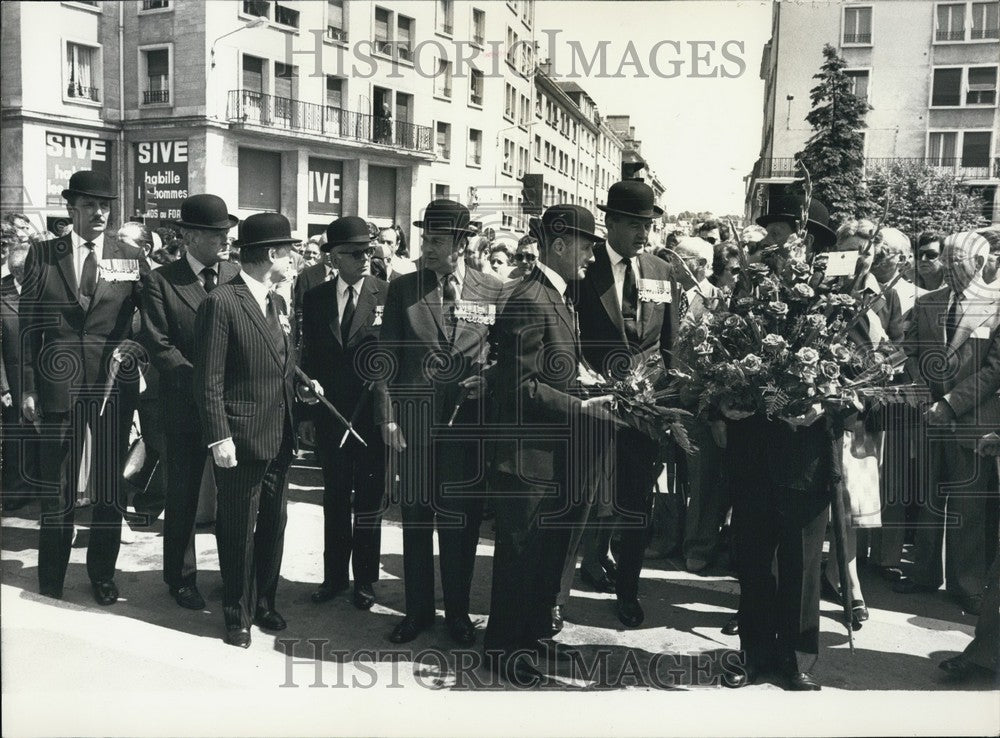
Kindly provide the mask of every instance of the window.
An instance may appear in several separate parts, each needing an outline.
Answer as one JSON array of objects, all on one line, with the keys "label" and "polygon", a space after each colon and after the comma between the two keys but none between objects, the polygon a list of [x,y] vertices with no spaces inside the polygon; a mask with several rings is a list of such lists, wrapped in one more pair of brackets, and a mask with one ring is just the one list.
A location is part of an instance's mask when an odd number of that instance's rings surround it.
[{"label": "window", "polygon": [[963,72],[962,68],[938,68],[933,70],[932,96],[931,107],[961,106],[961,89]]},{"label": "window", "polygon": [[519,124],[522,128],[526,128],[530,121],[530,99],[526,96],[522,95],[520,98],[520,109]]},{"label": "window", "polygon": [[517,97],[515,88],[510,83],[505,83],[505,110],[504,114],[505,118],[512,122],[515,120],[516,116]]},{"label": "window", "polygon": [[542,143],[540,135],[534,135],[534,156],[535,160],[540,161],[541,159]]},{"label": "window", "polygon": [[962,41],[965,37],[965,3],[957,3],[953,4],[939,4],[936,8],[936,18],[935,41]]},{"label": "window", "polygon": [[435,134],[435,152],[439,158],[446,160],[450,160],[451,124],[440,121],[436,123]]},{"label": "window", "polygon": [[141,8],[141,11],[161,10],[168,9],[170,5],[169,0],[143,0]]},{"label": "window", "polygon": [[374,50],[378,53],[387,55],[391,55],[392,49],[392,41],[390,33],[391,23],[390,12],[383,8],[375,7],[375,14],[374,37]]},{"label": "window", "polygon": [[481,166],[482,162],[482,149],[483,135],[481,130],[469,128],[469,134],[467,160],[467,164],[471,166]]},{"label": "window", "polygon": [[327,23],[326,38],[331,41],[346,42],[348,40],[344,0],[328,0],[327,9]]},{"label": "window", "polygon": [[867,70],[845,70],[845,74],[851,82],[852,86],[852,93],[861,100],[867,100],[869,92],[869,80],[870,72]]},{"label": "window", "polygon": [[343,105],[344,89],[344,79],[329,75],[326,75],[326,106],[342,110]]},{"label": "window", "polygon": [[483,106],[484,74],[480,71],[473,68],[470,72],[470,103],[477,106]]},{"label": "window", "polygon": [[950,166],[954,164],[956,156],[958,132],[933,132],[929,134],[928,155],[928,163],[940,166]]},{"label": "window", "polygon": [[277,4],[275,6],[275,14],[274,23],[295,28],[299,28],[299,12],[288,7]]},{"label": "window", "polygon": [[436,24],[436,30],[441,33],[451,36],[454,30],[453,21],[453,0],[437,0]]},{"label": "window", "polygon": [[993,40],[1000,39],[1000,2],[972,2],[971,7],[971,40]]},{"label": "window", "polygon": [[414,32],[414,19],[401,15],[397,15],[397,24],[396,47],[399,58],[408,61],[412,61]]},{"label": "window", "polygon": [[528,149],[524,147],[518,147],[518,157],[517,178],[521,180],[527,171],[529,154]]},{"label": "window", "polygon": [[990,162],[991,133],[987,131],[976,132],[966,131],[963,136],[961,167],[988,167]]},{"label": "window", "polygon": [[485,11],[473,7],[472,16],[472,42],[482,47],[485,42]]},{"label": "window", "polygon": [[242,6],[243,14],[254,17],[258,17],[262,16],[270,19],[270,2],[263,0],[244,0]]},{"label": "window", "polygon": [[521,7],[521,17],[523,22],[530,28],[533,18],[533,4],[532,0],[523,0]]},{"label": "window", "polygon": [[146,105],[170,103],[170,55],[169,48],[162,48],[141,51],[146,80],[142,96],[142,104]]},{"label": "window", "polygon": [[67,41],[66,46],[66,98],[75,101],[87,101],[100,102],[100,95],[99,82],[101,77],[100,60],[100,48]]},{"label": "window", "polygon": [[503,173],[507,175],[513,175],[514,161],[516,154],[516,147],[513,141],[509,139],[504,139],[504,155],[502,169]]},{"label": "window", "polygon": [[256,93],[263,94],[265,90],[264,79],[264,60],[260,58],[248,55],[244,55],[242,69],[242,89]]},{"label": "window", "polygon": [[450,192],[447,184],[435,183],[432,185],[431,198],[432,200],[441,199],[450,199]]},{"label": "window", "polygon": [[985,105],[992,106],[996,104],[997,67],[976,67],[968,69],[968,80],[965,105]]},{"label": "window", "polygon": [[511,27],[507,27],[506,42],[506,62],[512,66],[516,66],[516,54],[518,39],[516,32]]},{"label": "window", "polygon": [[436,96],[450,99],[452,95],[452,63],[443,59],[438,59],[437,72],[435,76],[435,84],[434,93]]},{"label": "window", "polygon": [[243,209],[279,211],[281,203],[280,197],[281,185],[281,153],[240,147],[238,152],[239,186],[239,195],[238,206]]},{"label": "window", "polygon": [[274,62],[274,88],[273,111],[276,124],[287,127],[293,127],[297,125],[298,109],[298,104],[295,99],[294,84],[297,73],[296,67],[279,62]]},{"label": "window", "polygon": [[843,9],[843,45],[871,45],[872,39],[872,6],[848,6]]},{"label": "window", "polygon": [[543,101],[544,95],[540,92],[536,91],[535,106],[535,116],[539,119],[543,117]]}]

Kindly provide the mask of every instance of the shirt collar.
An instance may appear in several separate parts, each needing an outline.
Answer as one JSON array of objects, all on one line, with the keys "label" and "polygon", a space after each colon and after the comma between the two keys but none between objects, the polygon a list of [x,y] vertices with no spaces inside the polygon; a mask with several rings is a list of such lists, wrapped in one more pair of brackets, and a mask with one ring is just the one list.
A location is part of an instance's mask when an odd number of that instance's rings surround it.
[{"label": "shirt collar", "polygon": [[556,289],[562,297],[565,297],[567,286],[566,281],[556,272],[540,261],[536,261],[536,265],[540,271]]},{"label": "shirt collar", "polygon": [[[464,282],[466,267],[464,259],[460,258],[457,263],[454,272],[451,273],[454,274],[459,286],[461,286]],[[437,275],[439,284],[442,284],[442,280],[445,275]]]},{"label": "shirt collar", "polygon": [[190,251],[186,251],[185,256],[192,270],[196,275],[200,275],[205,268],[210,268],[218,274],[218,267],[207,267],[191,255]]},{"label": "shirt collar", "polygon": [[260,304],[265,304],[270,291],[268,285],[263,282],[256,279],[243,270],[241,270],[241,276],[255,298]]},{"label": "shirt collar", "polygon": [[[101,233],[90,242],[94,244],[94,251],[98,258],[102,257],[103,249],[104,233]],[[70,236],[75,249],[82,249],[86,243],[78,233],[75,230],[70,232]]]},{"label": "shirt collar", "polygon": [[364,276],[351,285],[348,285],[339,274],[336,279],[337,281],[337,293],[342,296],[346,294],[349,286],[353,286],[354,288],[355,296],[359,295],[364,281]]}]

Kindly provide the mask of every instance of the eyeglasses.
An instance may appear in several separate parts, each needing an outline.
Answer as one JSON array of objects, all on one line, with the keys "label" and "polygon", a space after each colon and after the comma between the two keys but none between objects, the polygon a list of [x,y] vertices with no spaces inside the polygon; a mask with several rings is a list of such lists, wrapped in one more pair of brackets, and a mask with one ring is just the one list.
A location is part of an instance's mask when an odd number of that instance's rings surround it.
[{"label": "eyeglasses", "polygon": [[363,258],[367,259],[372,257],[375,253],[375,247],[370,247],[359,251],[351,252],[350,251],[349,255],[356,259]]},{"label": "eyeglasses", "polygon": [[536,259],[536,255],[528,253],[518,253],[513,256],[514,261],[521,263],[528,262],[534,262]]},{"label": "eyeglasses", "polygon": [[727,267],[726,269],[731,275],[735,276],[739,276],[742,271],[741,267],[737,266],[733,267]]},{"label": "eyeglasses", "polygon": [[931,251],[921,251],[918,256],[918,260],[926,261],[935,260],[939,258],[940,254],[939,252]]},{"label": "eyeglasses", "polygon": [[717,240],[715,237],[709,236],[703,236],[702,239],[713,245],[717,244]]}]

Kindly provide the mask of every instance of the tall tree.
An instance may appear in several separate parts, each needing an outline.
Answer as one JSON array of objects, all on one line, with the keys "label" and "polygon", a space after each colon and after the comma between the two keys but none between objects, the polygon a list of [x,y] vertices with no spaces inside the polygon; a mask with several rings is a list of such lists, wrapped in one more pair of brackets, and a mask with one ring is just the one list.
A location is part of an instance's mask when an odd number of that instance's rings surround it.
[{"label": "tall tree", "polygon": [[852,80],[844,71],[846,62],[832,45],[826,44],[823,49],[824,61],[818,74],[813,77],[820,82],[809,92],[812,108],[806,118],[814,131],[803,149],[795,155],[808,169],[812,178],[813,196],[828,206],[834,225],[855,216],[863,201],[864,194],[863,179],[863,137],[861,130],[866,127],[865,114],[871,109],[866,100],[855,95]]}]

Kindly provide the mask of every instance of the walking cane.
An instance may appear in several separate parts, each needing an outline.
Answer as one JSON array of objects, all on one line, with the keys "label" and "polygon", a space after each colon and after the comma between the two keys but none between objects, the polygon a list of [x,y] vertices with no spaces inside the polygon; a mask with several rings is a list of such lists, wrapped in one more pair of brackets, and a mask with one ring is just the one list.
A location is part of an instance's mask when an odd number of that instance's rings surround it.
[{"label": "walking cane", "polygon": [[358,420],[361,411],[368,396],[371,392],[373,386],[373,382],[366,382],[363,387],[354,410],[352,414],[348,428],[344,433],[340,441],[339,447],[342,448],[346,442],[351,432],[351,426]]},{"label": "walking cane", "polygon": [[[334,416],[336,420],[346,427],[348,433],[354,436],[362,445],[367,446],[366,442],[354,429],[351,422],[346,419],[336,408],[333,404],[328,401],[324,396],[314,392],[317,401],[324,405],[329,412]],[[297,377],[311,388],[313,380],[298,367],[296,367],[295,372]]]}]

